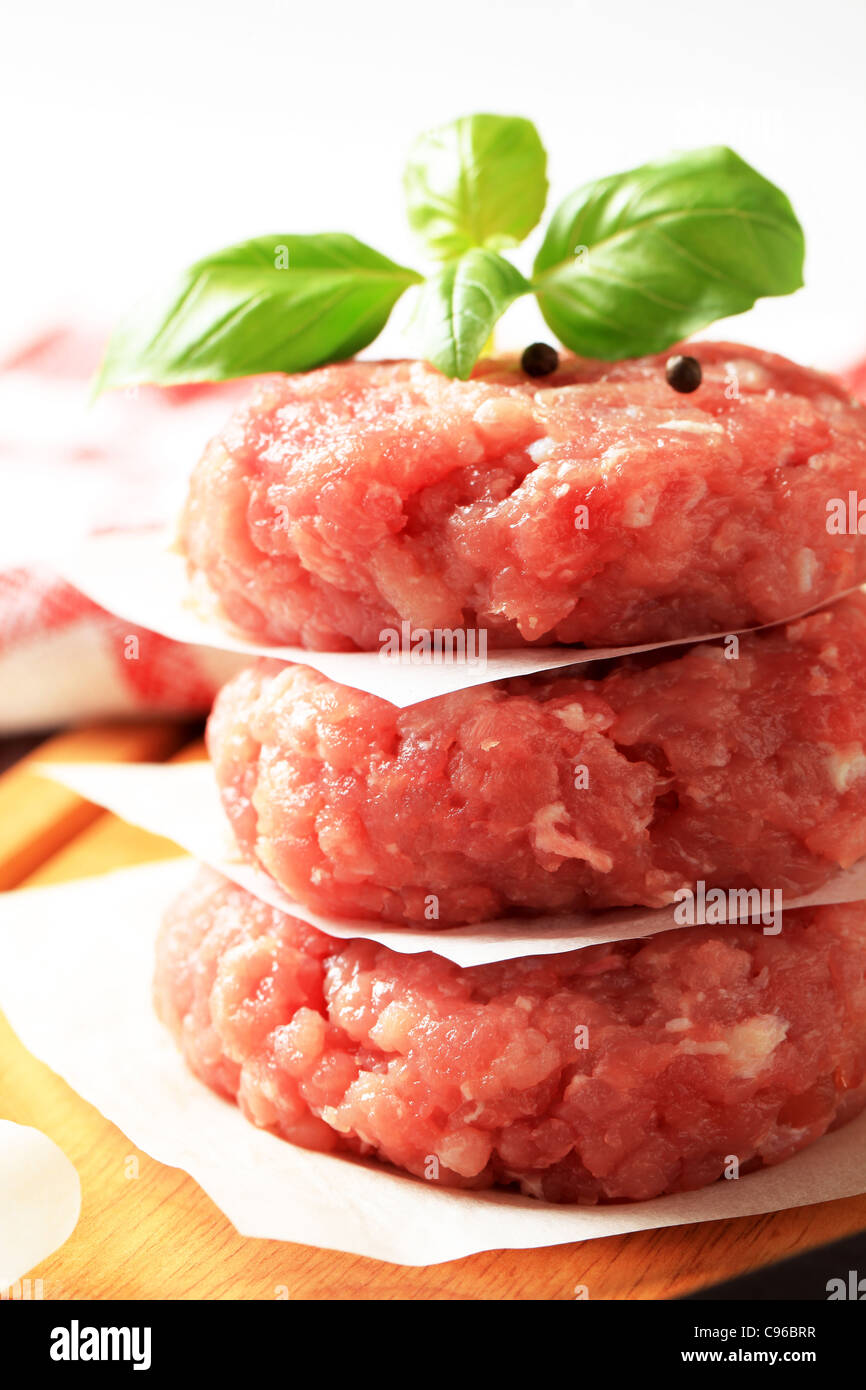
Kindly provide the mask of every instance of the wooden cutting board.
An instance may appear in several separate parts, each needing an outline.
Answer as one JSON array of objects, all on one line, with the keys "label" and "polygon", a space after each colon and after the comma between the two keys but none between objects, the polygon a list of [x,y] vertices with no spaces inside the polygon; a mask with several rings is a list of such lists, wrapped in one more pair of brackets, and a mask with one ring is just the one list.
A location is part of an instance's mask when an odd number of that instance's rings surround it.
[{"label": "wooden cutting board", "polygon": [[[408,1268],[305,1246],[240,1237],[191,1177],[134,1150],[124,1135],[22,1046],[0,1013],[0,1116],[39,1128],[57,1142],[78,1169],[84,1199],[79,1224],[65,1246],[29,1274],[41,1281],[45,1299],[272,1299],[281,1298],[346,1299],[574,1299],[577,1287],[585,1287],[590,1299],[651,1300],[672,1297],[866,1228],[866,1195],[769,1215],[659,1230],[528,1251],[494,1251],[426,1268]],[[0,778],[0,887],[55,883],[178,854],[175,845],[129,826],[32,773],[33,759],[137,761],[204,756],[200,744],[182,746],[183,733],[171,725],[96,726],[55,737]]]}]

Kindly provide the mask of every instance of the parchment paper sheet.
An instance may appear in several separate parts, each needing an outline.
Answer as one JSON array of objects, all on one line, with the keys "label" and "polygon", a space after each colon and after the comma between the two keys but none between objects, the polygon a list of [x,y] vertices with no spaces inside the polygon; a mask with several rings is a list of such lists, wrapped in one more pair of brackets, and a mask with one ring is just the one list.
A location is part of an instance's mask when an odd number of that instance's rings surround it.
[{"label": "parchment paper sheet", "polygon": [[[316,652],[297,647],[264,645],[247,640],[199,614],[191,604],[183,557],[171,550],[168,535],[160,530],[97,535],[57,556],[56,565],[63,577],[101,606],[129,622],[183,642],[248,654],[251,660],[263,655],[310,666],[342,684],[377,695],[400,708],[453,691],[495,680],[718,637],[728,633],[704,633],[670,642],[592,649],[559,647],[489,651],[485,662],[409,665],[374,652]],[[792,613],[789,621],[804,615],[802,610]]]},{"label": "parchment paper sheet", "polygon": [[170,861],[52,887],[5,894],[0,900],[0,1004],[24,1044],[124,1131],[134,1145],[164,1163],[184,1169],[195,1178],[243,1235],[301,1242],[405,1264],[430,1264],[488,1249],[545,1246],[629,1231],[760,1213],[853,1195],[866,1190],[866,1115],[780,1166],[695,1192],[641,1203],[582,1209],[550,1206],[510,1194],[453,1192],[397,1174],[372,1162],[351,1161],[301,1150],[251,1126],[233,1105],[218,1098],[187,1072],[170,1038],[152,1012],[150,993],[154,940],[163,908],[192,874],[189,862]]},{"label": "parchment paper sheet", "polygon": [[13,1285],[66,1241],[77,1224],[81,1205],[80,1182],[75,1168],[59,1147],[39,1130],[0,1118],[0,1294],[6,1294]]},{"label": "parchment paper sheet", "polygon": [[[464,966],[534,954],[553,954],[601,943],[642,937],[686,926],[675,921],[673,906],[659,909],[630,908],[604,912],[490,921],[473,926],[441,929],[404,928],[362,919],[336,918],[315,912],[293,900],[263,871],[241,859],[228,821],[223,812],[210,763],[204,761],[184,764],[40,764],[39,771],[139,827],[171,839],[194,856],[274,906],[340,938],[367,937],[406,954],[432,950]],[[785,902],[787,907],[866,900],[866,858],[848,871],[839,871],[817,891]]]}]

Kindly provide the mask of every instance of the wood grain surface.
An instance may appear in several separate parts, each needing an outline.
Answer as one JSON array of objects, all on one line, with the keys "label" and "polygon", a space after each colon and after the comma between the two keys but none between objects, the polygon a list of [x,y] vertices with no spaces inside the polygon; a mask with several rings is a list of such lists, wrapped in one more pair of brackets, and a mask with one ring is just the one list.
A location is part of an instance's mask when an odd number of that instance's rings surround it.
[{"label": "wood grain surface", "polygon": [[[495,1251],[425,1268],[409,1268],[304,1246],[240,1237],[191,1177],[134,1150],[124,1135],[24,1048],[0,1014],[0,1116],[40,1128],[58,1143],[79,1171],[84,1199],[79,1225],[63,1247],[29,1274],[42,1282],[45,1299],[251,1299],[453,1300],[572,1299],[581,1285],[592,1299],[663,1300],[866,1228],[866,1195],[765,1216],[652,1231],[528,1251]],[[183,734],[171,726],[102,726],[59,736],[0,777],[0,884],[51,884],[179,854],[173,844],[133,828],[33,774],[34,758],[81,760],[159,760],[175,754]],[[183,748],[180,757],[202,757],[198,744]]]}]

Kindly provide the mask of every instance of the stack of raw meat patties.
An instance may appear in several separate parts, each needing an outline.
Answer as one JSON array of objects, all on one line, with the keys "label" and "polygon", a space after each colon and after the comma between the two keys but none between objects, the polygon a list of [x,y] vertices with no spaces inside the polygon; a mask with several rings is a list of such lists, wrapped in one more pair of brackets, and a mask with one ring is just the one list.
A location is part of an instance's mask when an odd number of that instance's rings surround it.
[{"label": "stack of raw meat patties", "polygon": [[[304,666],[261,659],[221,691],[209,724],[207,745],[239,847],[299,904],[322,915],[431,933],[507,918],[530,939],[539,916],[574,918],[574,949],[462,967],[441,954],[331,937],[205,870],[169,913],[160,938],[155,999],[194,1071],[261,1125],[300,1145],[372,1156],[448,1186],[513,1186],[549,1202],[644,1200],[786,1159],[866,1104],[866,904],[779,908],[779,903],[813,895],[866,854],[866,605],[866,539],[838,511],[866,475],[866,409],[829,378],[738,344],[693,343],[703,380],[686,396],[668,385],[663,357],[608,364],[566,359],[545,379],[526,377],[515,360],[485,360],[469,382],[447,380],[422,362],[352,363],[265,381],[207,449],[192,478],[181,533],[197,600],[256,642],[366,653],[408,636],[416,664],[435,663],[452,643],[486,653],[574,645],[575,665],[468,686],[403,708]],[[659,910],[657,932],[581,947],[588,914],[619,907]]]}]

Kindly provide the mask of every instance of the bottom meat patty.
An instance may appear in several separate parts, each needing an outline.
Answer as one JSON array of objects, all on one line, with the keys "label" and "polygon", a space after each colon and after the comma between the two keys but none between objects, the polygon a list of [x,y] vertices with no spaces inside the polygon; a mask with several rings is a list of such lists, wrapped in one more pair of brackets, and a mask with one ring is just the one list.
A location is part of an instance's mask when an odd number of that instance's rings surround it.
[{"label": "bottom meat patty", "polygon": [[158,946],[154,1000],[195,1075],[236,1102],[250,1121],[304,1147],[374,1157],[442,1185],[475,1188],[509,1185],[549,1202],[593,1203],[642,1199],[694,1188],[784,1160],[857,1113],[866,1101],[866,906],[858,904],[789,911],[778,936],[751,925],[685,928],[646,939],[465,968],[434,954],[401,954],[368,940],[337,941],[204,869],[166,915]]}]

